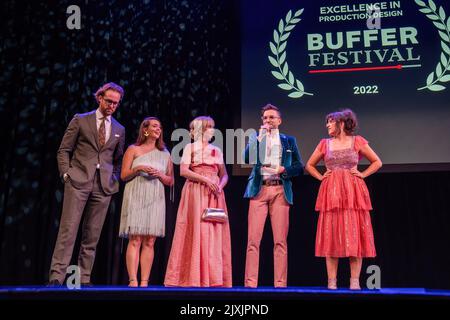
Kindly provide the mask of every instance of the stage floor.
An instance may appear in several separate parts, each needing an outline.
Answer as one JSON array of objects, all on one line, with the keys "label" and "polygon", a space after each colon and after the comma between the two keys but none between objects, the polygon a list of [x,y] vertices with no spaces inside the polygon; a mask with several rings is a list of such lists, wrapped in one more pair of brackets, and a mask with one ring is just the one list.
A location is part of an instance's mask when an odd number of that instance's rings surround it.
[{"label": "stage floor", "polygon": [[71,314],[90,314],[91,310],[101,310],[103,315],[125,318],[139,314],[146,318],[154,314],[162,314],[163,320],[180,319],[198,320],[207,319],[261,319],[265,320],[298,318],[310,314],[319,314],[325,317],[334,317],[340,313],[347,315],[351,312],[365,315],[369,313],[374,317],[382,319],[386,317],[386,310],[396,310],[405,317],[414,316],[432,310],[444,314],[450,309],[450,290],[434,290],[422,288],[383,288],[379,290],[370,290],[352,291],[345,289],[330,291],[323,287],[291,287],[283,289],[276,289],[272,287],[262,287],[255,289],[240,287],[228,288],[167,288],[160,286],[153,286],[146,288],[129,288],[125,286],[97,286],[79,289],[57,288],[49,288],[41,286],[22,286],[20,287],[0,287],[0,307],[2,311],[8,309],[15,315],[19,313],[32,314],[33,316],[42,315],[46,320],[51,314],[61,320],[60,313],[53,310],[70,310]]},{"label": "stage floor", "polygon": [[103,286],[83,287],[79,289],[70,289],[64,287],[26,286],[5,286],[0,288],[0,299],[12,300],[23,299],[40,300],[44,299],[61,300],[81,299],[112,300],[158,300],[185,299],[214,300],[231,299],[236,300],[255,299],[259,300],[286,299],[304,299],[308,300],[325,299],[435,299],[450,300],[450,290],[441,290],[421,288],[384,288],[377,290],[366,289],[359,291],[350,290],[342,288],[337,290],[328,290],[323,287],[291,287],[285,288],[261,287],[254,289],[242,287],[224,288],[168,288],[161,286],[150,286],[146,288],[130,288],[126,286]]}]

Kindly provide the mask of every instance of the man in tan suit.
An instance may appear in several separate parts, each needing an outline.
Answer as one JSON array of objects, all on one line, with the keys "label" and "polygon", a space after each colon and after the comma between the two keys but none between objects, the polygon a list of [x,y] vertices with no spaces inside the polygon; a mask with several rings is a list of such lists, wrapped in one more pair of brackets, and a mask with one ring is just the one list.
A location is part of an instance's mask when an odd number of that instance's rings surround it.
[{"label": "man in tan suit", "polygon": [[57,160],[60,175],[64,182],[64,197],[62,213],[58,235],[52,259],[50,270],[49,285],[60,285],[64,283],[67,268],[70,262],[81,219],[84,211],[84,221],[82,227],[82,238],[78,261],[82,285],[91,285],[90,278],[95,256],[96,247],[98,242],[111,199],[111,195],[118,192],[121,162],[125,140],[125,128],[121,125],[111,116],[117,108],[124,94],[123,88],[114,83],[107,83],[98,89],[95,96],[99,106],[97,110],[82,114],[76,114],[68,125],[57,154]]}]

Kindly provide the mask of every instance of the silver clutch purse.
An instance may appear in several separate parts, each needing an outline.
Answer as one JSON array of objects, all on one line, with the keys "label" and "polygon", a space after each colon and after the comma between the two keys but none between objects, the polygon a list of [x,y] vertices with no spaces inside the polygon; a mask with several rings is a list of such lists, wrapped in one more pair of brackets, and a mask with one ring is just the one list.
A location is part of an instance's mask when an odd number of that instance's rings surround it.
[{"label": "silver clutch purse", "polygon": [[224,210],[225,209],[215,208],[207,208],[203,211],[202,216],[202,220],[208,222],[224,223],[228,221],[228,217]]}]

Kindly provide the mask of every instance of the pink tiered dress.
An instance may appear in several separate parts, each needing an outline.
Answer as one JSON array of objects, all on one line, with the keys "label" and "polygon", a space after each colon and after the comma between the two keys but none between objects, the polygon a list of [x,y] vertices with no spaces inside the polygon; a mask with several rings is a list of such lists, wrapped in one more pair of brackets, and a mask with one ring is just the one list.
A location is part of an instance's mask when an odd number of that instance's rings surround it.
[{"label": "pink tiered dress", "polygon": [[351,174],[350,169],[356,167],[360,159],[359,150],[369,142],[360,136],[354,136],[351,148],[336,150],[330,150],[330,139],[322,139],[317,148],[322,153],[326,168],[332,171],[331,175],[324,179],[320,186],[315,209],[320,212],[318,221],[316,237],[315,255],[319,257],[376,257],[376,252],[370,214],[369,212],[372,208],[368,190],[364,180]]},{"label": "pink tiered dress", "polygon": [[[232,287],[231,245],[229,223],[204,222],[201,218],[204,208],[221,208],[228,212],[223,191],[218,197],[204,184],[186,179],[182,192],[178,210],[175,231],[164,282],[165,286],[198,287]],[[223,156],[220,149],[211,145],[204,149],[191,147],[194,145],[188,143],[183,152],[182,163],[190,165],[190,169],[196,173],[207,177],[219,184],[219,178],[218,173],[219,165],[223,163]]]}]

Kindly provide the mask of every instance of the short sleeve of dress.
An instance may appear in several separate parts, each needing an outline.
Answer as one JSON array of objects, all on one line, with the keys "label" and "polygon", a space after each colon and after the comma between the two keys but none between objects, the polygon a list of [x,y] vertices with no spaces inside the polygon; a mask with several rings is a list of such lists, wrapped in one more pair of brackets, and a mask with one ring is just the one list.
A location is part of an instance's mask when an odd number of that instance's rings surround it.
[{"label": "short sleeve of dress", "polygon": [[223,154],[220,148],[216,147],[214,147],[213,152],[215,153],[214,160],[215,158],[215,163],[220,165],[224,163]]},{"label": "short sleeve of dress", "polygon": [[355,136],[354,147],[356,152],[357,151],[359,154],[360,149],[364,147],[364,146],[368,144],[368,141],[364,138],[363,137],[358,135],[359,136]]},{"label": "short sleeve of dress", "polygon": [[316,149],[318,151],[323,155],[327,154],[326,153],[327,141],[327,139],[321,139],[321,140],[317,146]]},{"label": "short sleeve of dress", "polygon": [[181,159],[180,164],[187,164],[187,165],[191,164],[192,153],[191,148],[191,142],[184,147],[183,152]]}]

